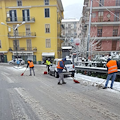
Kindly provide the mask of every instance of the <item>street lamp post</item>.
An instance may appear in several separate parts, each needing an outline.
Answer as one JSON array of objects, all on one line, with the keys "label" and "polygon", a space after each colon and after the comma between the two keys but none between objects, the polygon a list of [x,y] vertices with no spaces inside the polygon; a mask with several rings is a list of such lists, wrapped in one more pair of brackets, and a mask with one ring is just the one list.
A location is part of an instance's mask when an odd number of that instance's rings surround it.
[{"label": "street lamp post", "polygon": [[[19,25],[18,23],[15,28],[12,27],[7,25],[3,22],[1,22],[1,25],[4,25],[12,29],[13,29],[15,37],[15,42],[17,42],[16,39],[16,31],[18,28],[19,27],[24,24],[26,23],[23,21],[22,24]],[[16,50],[17,60],[18,62],[18,52],[17,49],[18,51],[18,46],[16,44]]]},{"label": "street lamp post", "polygon": [[92,4],[93,0],[91,0],[90,15],[89,18],[89,28],[88,32],[87,45],[87,51],[86,58],[88,62],[88,60],[89,48],[90,35],[91,22],[92,9]]}]

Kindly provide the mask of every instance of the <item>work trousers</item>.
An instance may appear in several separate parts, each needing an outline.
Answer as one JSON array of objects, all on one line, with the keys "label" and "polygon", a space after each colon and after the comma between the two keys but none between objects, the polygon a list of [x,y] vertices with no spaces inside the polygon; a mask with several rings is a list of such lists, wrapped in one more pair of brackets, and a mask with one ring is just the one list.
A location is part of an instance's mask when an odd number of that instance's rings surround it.
[{"label": "work trousers", "polygon": [[32,75],[31,69],[32,71],[33,69],[33,73],[35,76],[34,67],[30,67],[30,75]]},{"label": "work trousers", "polygon": [[64,82],[64,74],[63,73],[59,73],[59,81],[58,81],[59,83],[62,79],[62,82]]},{"label": "work trousers", "polygon": [[[111,79],[111,86],[110,86],[112,89],[114,81],[116,77],[116,73],[110,73],[112,74],[108,74],[105,86],[106,88],[110,79]],[[112,80],[111,78],[112,76]]]},{"label": "work trousers", "polygon": [[49,67],[51,66],[47,65],[48,73],[49,71]]}]

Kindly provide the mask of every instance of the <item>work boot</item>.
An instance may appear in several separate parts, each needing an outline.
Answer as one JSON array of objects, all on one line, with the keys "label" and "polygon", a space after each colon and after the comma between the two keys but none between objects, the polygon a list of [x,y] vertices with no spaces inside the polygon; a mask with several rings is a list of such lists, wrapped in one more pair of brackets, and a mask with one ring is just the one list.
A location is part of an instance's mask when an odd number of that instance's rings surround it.
[{"label": "work boot", "polygon": [[62,85],[59,81],[58,84],[58,85]]},{"label": "work boot", "polygon": [[103,89],[107,89],[107,87],[103,87]]},{"label": "work boot", "polygon": [[66,84],[66,82],[62,82],[62,84]]}]

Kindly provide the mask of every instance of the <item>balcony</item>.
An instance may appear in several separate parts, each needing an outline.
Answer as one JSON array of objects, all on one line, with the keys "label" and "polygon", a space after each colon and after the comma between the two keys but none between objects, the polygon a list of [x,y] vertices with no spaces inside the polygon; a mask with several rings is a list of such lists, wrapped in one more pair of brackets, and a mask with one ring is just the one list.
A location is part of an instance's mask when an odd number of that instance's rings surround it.
[{"label": "balcony", "polygon": [[119,40],[120,39],[120,35],[115,36],[113,35],[114,36],[104,37],[103,36],[93,37],[89,38],[92,40],[96,39],[97,40]]},{"label": "balcony", "polygon": [[7,17],[6,22],[9,23],[22,23],[24,21],[27,23],[34,23],[35,21],[35,17]]},{"label": "balcony", "polygon": [[[116,10],[120,9],[120,5],[118,6],[102,6],[104,7],[100,6],[96,7],[92,7],[92,11],[96,11],[100,10],[107,11],[107,9],[112,10]],[[90,10],[90,7],[87,7],[87,10]]]},{"label": "balcony", "polygon": [[20,51],[18,52],[22,51],[21,52],[29,51],[36,52],[37,51],[37,47],[17,47],[19,48],[15,47],[10,47],[9,50],[11,52]]},{"label": "balcony", "polygon": [[15,38],[35,38],[36,36],[36,32],[29,32],[31,33],[23,32],[18,32],[20,33],[16,33],[16,37],[14,33],[8,33],[8,38],[12,39]]},{"label": "balcony", "polygon": [[[107,26],[120,25],[120,20],[115,20],[117,21],[111,20],[104,20],[101,22],[99,21],[91,22],[91,26],[92,24],[93,26],[95,25],[102,26],[100,25],[104,26]],[[89,22],[84,23],[87,25],[89,25]]]}]

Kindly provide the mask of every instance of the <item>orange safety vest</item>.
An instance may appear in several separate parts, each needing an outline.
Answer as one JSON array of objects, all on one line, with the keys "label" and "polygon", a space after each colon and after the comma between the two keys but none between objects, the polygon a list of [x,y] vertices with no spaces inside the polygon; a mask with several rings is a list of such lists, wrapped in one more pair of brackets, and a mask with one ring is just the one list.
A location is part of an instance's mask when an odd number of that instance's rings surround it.
[{"label": "orange safety vest", "polygon": [[117,65],[117,64],[116,60],[110,60],[106,65],[108,68],[108,74],[116,72],[118,72],[117,68],[118,70]]},{"label": "orange safety vest", "polygon": [[[62,67],[60,67],[60,62],[59,60],[57,67],[59,69],[65,69]],[[64,62],[61,60],[63,63],[64,66]]]},{"label": "orange safety vest", "polygon": [[34,66],[33,62],[28,61],[30,69],[32,67],[34,67]]}]

